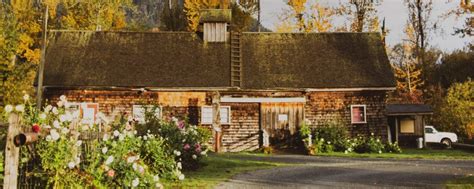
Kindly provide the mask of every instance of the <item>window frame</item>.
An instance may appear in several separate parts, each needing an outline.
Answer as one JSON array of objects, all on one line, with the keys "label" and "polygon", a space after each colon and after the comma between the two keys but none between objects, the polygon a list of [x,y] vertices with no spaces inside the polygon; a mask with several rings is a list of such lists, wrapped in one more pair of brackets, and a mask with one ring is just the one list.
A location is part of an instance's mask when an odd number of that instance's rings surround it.
[{"label": "window frame", "polygon": [[159,119],[161,119],[163,114],[162,110],[163,112],[162,106],[158,106],[149,104],[135,104],[133,105],[132,106],[132,112],[131,110],[132,117],[134,120],[141,124],[144,124],[145,122],[145,120],[143,120],[143,122],[140,120],[136,119],[135,113],[134,109],[138,107],[143,108],[143,107],[152,108],[156,107],[156,110],[154,111],[159,110],[158,115],[157,117],[156,113],[158,112],[155,112],[155,116]]},{"label": "window frame", "polygon": [[[201,115],[200,123],[203,125],[210,125],[212,124],[212,120],[209,122],[204,122],[202,118],[204,117],[203,115],[204,111],[202,111],[206,108],[211,108],[211,114],[212,112],[211,119],[213,119],[213,111],[212,106],[201,106],[201,110],[200,117]],[[220,106],[220,109],[225,108],[228,110],[228,122],[221,122],[220,124],[226,125],[230,125],[232,121],[231,120],[232,116],[231,111],[231,106]]]},{"label": "window frame", "polygon": [[[351,120],[351,124],[366,124],[367,122],[367,106],[362,104],[357,104],[355,105],[351,105],[350,108]],[[353,108],[359,108],[362,107],[364,111],[363,116],[364,114],[363,119],[363,121],[361,122],[356,122],[354,121]]]}]

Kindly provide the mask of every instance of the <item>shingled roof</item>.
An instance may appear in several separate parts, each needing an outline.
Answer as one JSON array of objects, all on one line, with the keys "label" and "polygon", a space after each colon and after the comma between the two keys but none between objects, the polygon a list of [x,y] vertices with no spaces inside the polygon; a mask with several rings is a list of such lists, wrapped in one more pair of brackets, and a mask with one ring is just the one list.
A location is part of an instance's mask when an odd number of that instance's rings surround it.
[{"label": "shingled roof", "polygon": [[[50,36],[47,51],[44,77],[45,86],[68,87],[86,87],[90,86],[99,87],[201,87],[230,87],[230,45],[223,43],[204,43],[200,37],[194,33],[180,32],[160,32],[156,33],[134,32],[55,31]],[[283,33],[242,33],[242,45],[243,89],[309,88],[349,88],[372,87],[392,87],[396,84],[379,34],[373,33],[313,33],[309,34]]]}]

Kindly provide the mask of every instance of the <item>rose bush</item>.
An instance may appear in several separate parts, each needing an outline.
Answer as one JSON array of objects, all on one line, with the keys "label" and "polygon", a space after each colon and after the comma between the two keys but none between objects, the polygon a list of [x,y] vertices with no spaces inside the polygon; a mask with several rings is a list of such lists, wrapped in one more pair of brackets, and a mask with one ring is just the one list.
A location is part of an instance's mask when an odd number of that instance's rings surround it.
[{"label": "rose bush", "polygon": [[[183,120],[173,119],[169,121],[160,120],[156,118],[152,121],[147,122],[148,126],[158,124],[159,129],[135,130],[133,121],[126,117],[121,117],[111,123],[102,118],[104,115],[99,113],[95,123],[86,124],[82,122],[79,110],[68,110],[69,104],[65,96],[61,96],[57,104],[45,106],[42,111],[38,111],[29,100],[29,96],[24,95],[25,103],[20,105],[8,105],[4,108],[6,115],[13,112],[20,114],[24,131],[38,133],[40,138],[34,146],[34,151],[21,150],[24,157],[21,161],[35,167],[28,170],[37,171],[32,175],[40,175],[49,188],[79,188],[83,187],[100,188],[136,187],[145,188],[162,188],[160,178],[171,180],[181,180],[185,178],[182,169],[193,169],[199,167],[199,160],[205,156],[207,152],[206,144],[210,137],[209,131],[189,124]],[[98,125],[100,124],[103,132],[99,132]],[[33,156],[35,161],[40,163],[33,163]]]}]

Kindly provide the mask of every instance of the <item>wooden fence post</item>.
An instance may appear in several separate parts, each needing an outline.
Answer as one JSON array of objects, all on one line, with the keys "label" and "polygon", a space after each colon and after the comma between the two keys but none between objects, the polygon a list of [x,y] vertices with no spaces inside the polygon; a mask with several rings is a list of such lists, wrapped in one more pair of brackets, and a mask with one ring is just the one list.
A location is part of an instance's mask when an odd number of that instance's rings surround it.
[{"label": "wooden fence post", "polygon": [[8,124],[9,124],[6,142],[5,151],[4,183],[3,184],[4,189],[16,189],[17,187],[18,178],[19,156],[19,147],[14,145],[14,137],[20,133],[20,118],[17,114],[13,113],[9,115]]}]

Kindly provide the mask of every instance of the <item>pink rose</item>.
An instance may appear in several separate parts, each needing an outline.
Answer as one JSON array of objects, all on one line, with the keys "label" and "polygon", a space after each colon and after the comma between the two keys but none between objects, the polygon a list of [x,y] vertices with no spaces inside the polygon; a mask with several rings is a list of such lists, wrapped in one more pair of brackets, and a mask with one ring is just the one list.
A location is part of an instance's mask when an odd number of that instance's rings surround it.
[{"label": "pink rose", "polygon": [[185,149],[183,150],[189,150],[190,149],[190,145],[189,144],[185,144],[183,148]]},{"label": "pink rose", "polygon": [[107,175],[110,177],[114,177],[115,173],[115,171],[111,169],[107,172]]},{"label": "pink rose", "polygon": [[178,124],[178,128],[180,129],[184,129],[185,128],[185,124],[184,121],[179,121]]}]

